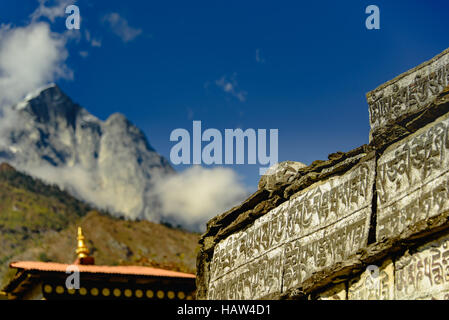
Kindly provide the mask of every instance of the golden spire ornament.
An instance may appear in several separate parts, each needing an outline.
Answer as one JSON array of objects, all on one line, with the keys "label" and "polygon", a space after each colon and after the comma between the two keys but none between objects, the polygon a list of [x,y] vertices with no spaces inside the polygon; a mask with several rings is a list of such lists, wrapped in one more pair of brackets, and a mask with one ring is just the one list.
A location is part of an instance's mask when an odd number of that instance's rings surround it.
[{"label": "golden spire ornament", "polygon": [[84,239],[85,241],[85,238],[82,232],[82,228],[80,227],[78,227],[78,234],[77,239],[78,243],[77,247],[76,252],[78,258],[81,259],[88,257],[90,252],[89,251],[89,250],[85,244]]},{"label": "golden spire ornament", "polygon": [[75,264],[82,265],[94,265],[95,263],[94,257],[89,256],[90,252],[85,243],[85,238],[83,234],[82,229],[81,227],[78,227],[77,242],[77,247],[76,252],[77,258],[75,262]]}]

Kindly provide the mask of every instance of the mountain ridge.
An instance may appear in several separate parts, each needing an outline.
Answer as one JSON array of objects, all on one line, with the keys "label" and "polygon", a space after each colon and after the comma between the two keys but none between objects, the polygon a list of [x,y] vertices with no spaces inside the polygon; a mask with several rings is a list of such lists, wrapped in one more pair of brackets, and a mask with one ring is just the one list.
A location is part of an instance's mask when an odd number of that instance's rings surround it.
[{"label": "mountain ridge", "polygon": [[22,171],[51,183],[55,183],[82,200],[109,211],[113,214],[125,216],[132,219],[142,218],[157,222],[162,220],[156,197],[151,192],[155,180],[176,173],[168,161],[156,152],[142,131],[133,124],[121,113],[112,113],[104,122],[73,101],[55,84],[51,84],[30,94],[22,101],[13,106],[0,122],[3,126],[0,147],[0,161],[7,161]]}]

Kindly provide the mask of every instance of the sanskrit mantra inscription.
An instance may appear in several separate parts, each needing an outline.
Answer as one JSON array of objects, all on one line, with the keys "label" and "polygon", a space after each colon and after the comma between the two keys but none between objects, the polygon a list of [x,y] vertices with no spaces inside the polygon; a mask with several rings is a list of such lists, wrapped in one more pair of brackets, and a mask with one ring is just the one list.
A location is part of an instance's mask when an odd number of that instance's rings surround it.
[{"label": "sanskrit mantra inscription", "polygon": [[401,142],[388,148],[384,154],[379,160],[376,184],[378,195],[378,239],[398,234],[403,231],[405,227],[413,225],[417,222],[439,214],[449,209],[449,177],[447,173],[449,169],[449,118],[445,116]]},{"label": "sanskrit mantra inscription", "polygon": [[270,294],[280,292],[281,288],[282,263],[281,256],[281,250],[278,249],[226,275],[217,281],[213,282],[208,291],[208,299],[239,300],[244,300],[259,299],[267,296]]},{"label": "sanskrit mantra inscription", "polygon": [[326,182],[299,193],[297,197],[283,204],[258,220],[249,228],[233,235],[221,242],[216,246],[211,268],[211,280],[215,279],[245,263],[250,261],[270,250],[285,243],[310,234],[319,229],[329,225],[370,205],[372,200],[372,186],[374,182],[374,160],[360,164],[341,177],[331,178]]},{"label": "sanskrit mantra inscription", "polygon": [[394,266],[392,260],[386,260],[380,267],[374,266],[369,266],[375,268],[367,268],[367,270],[361,274],[359,278],[356,278],[349,281],[348,300],[390,300],[394,299]]},{"label": "sanskrit mantra inscription", "polygon": [[211,274],[209,290],[216,298],[234,296],[230,291],[250,287],[245,294],[251,297],[261,297],[271,293],[273,286],[260,288],[255,280],[258,273],[269,272],[261,267],[265,258],[275,252],[280,261],[276,265],[277,274],[284,274],[283,288],[277,287],[278,292],[292,288],[305,280],[314,272],[343,259],[366,244],[370,220],[375,163],[374,159],[359,164],[341,176],[331,178],[324,182],[318,183],[299,193],[292,199],[276,208],[257,220],[245,230],[235,233],[219,243],[215,248],[210,270]]},{"label": "sanskrit mantra inscription", "polygon": [[371,129],[375,130],[379,127],[391,122],[403,115],[414,113],[426,107],[449,83],[449,52],[445,51],[441,56],[417,70],[406,75],[386,86],[380,89],[376,89],[368,94],[368,100]]},{"label": "sanskrit mantra inscription", "polygon": [[396,299],[406,299],[433,298],[444,299],[449,298],[449,237],[445,236],[418,249],[418,252],[411,255],[407,255],[400,258],[396,263],[395,278],[395,284]]},{"label": "sanskrit mantra inscription", "polygon": [[308,279],[312,274],[336,263],[343,261],[352,254],[356,253],[359,249],[365,247],[367,242],[371,209],[367,208],[323,230],[318,231],[309,236],[286,244],[284,254],[285,258],[284,265],[283,291],[297,287],[304,281]]}]

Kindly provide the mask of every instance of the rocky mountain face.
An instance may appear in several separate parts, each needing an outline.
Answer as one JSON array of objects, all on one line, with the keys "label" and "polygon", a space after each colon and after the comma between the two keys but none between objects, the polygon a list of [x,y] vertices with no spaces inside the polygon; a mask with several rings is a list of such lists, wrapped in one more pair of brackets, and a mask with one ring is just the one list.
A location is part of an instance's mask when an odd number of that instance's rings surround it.
[{"label": "rocky mountain face", "polygon": [[157,222],[161,221],[157,209],[157,202],[149,195],[154,179],[174,172],[169,163],[150,146],[144,134],[121,114],[112,114],[106,121],[102,121],[74,102],[54,84],[27,96],[25,100],[19,103],[3,115],[0,121],[0,161],[6,161],[19,169],[48,182],[54,183],[78,197],[97,207],[106,209],[115,214],[122,214],[128,218],[144,218]]}]

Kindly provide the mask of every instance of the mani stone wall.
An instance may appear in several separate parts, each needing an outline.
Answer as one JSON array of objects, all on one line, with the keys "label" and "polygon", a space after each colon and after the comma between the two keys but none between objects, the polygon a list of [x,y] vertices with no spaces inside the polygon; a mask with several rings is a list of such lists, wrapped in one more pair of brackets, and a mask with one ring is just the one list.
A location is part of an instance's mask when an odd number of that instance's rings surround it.
[{"label": "mani stone wall", "polygon": [[261,177],[258,190],[240,205],[209,221],[206,232],[200,240],[200,250],[197,261],[197,299],[204,299],[407,299],[449,299],[449,51],[446,50],[435,58],[401,75],[367,94],[371,127],[369,143],[346,153],[340,152],[330,154],[327,161],[315,161],[309,166],[290,161],[278,164],[272,173]]}]

